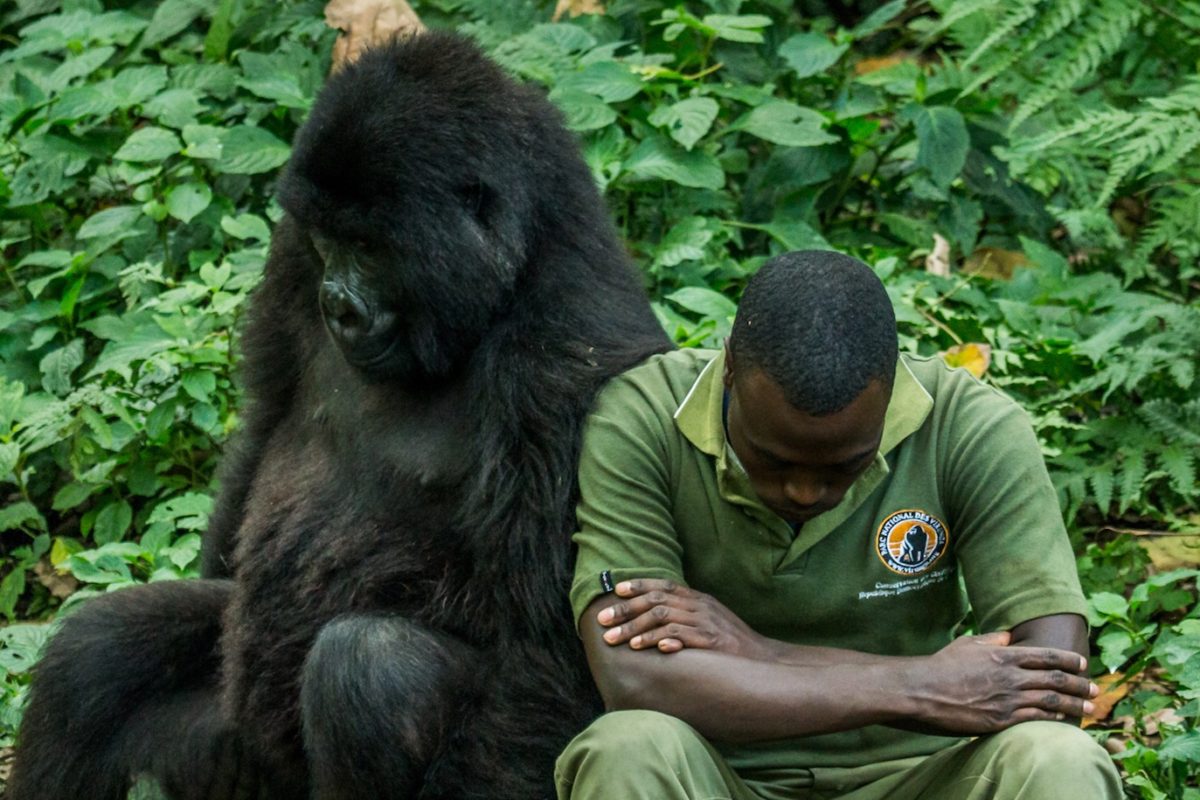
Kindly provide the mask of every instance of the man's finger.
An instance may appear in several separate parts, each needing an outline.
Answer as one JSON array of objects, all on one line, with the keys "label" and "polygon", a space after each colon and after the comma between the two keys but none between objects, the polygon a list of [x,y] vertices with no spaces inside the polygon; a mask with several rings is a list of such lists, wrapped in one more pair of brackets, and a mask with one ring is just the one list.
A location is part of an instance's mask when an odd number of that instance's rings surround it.
[{"label": "man's finger", "polygon": [[1068,717],[1081,717],[1091,714],[1094,709],[1093,703],[1084,699],[1049,690],[1025,690],[1018,695],[1020,707],[1038,708],[1055,713],[1061,713]]},{"label": "man's finger", "polygon": [[1008,648],[1005,652],[1011,663],[1027,669],[1059,670],[1078,674],[1086,669],[1086,659],[1075,652],[1045,647],[1025,647],[1017,646]]},{"label": "man's finger", "polygon": [[1024,689],[1050,689],[1063,693],[1086,699],[1097,696],[1099,692],[1098,686],[1087,678],[1068,672],[1057,670],[1027,670],[1020,687]]},{"label": "man's finger", "polygon": [[690,590],[675,581],[666,579],[634,579],[618,583],[615,589],[616,594],[623,597],[632,597],[650,592],[657,591],[684,596],[691,594]]},{"label": "man's finger", "polygon": [[638,616],[616,627],[612,627],[603,634],[604,640],[610,644],[618,644],[629,640],[635,636],[674,623],[690,623],[693,619],[691,614],[683,610],[666,605],[656,605]]},{"label": "man's finger", "polygon": [[656,606],[667,605],[682,608],[692,609],[693,600],[675,593],[668,593],[660,589],[653,589],[644,594],[631,597],[630,599],[616,602],[597,613],[597,621],[606,627],[627,621],[648,612]]},{"label": "man's finger", "polygon": [[664,642],[677,641],[681,646],[701,649],[707,646],[707,641],[696,625],[697,620],[693,617],[687,616],[682,616],[679,620],[657,627],[635,636],[630,641],[630,646],[634,649],[647,649],[659,646]]}]

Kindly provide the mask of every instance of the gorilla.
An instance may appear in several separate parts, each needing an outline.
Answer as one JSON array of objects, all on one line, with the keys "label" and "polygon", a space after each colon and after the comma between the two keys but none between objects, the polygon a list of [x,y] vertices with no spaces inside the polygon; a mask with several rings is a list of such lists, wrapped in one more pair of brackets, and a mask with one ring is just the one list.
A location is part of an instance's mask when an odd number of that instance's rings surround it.
[{"label": "gorilla", "polygon": [[572,136],[542,93],[511,80],[466,38],[433,32],[377,48],[330,79],[301,130],[277,191],[284,210],[243,339],[242,371],[248,407],[235,449],[228,455],[205,544],[201,579],[133,587],[89,602],[67,618],[36,669],[10,789],[12,800],[120,799],[137,776],[151,776],[175,800],[393,798],[526,800],[553,796],[552,771],[557,752],[600,710],[567,604],[580,425],[604,380],[671,345],[657,322]]}]

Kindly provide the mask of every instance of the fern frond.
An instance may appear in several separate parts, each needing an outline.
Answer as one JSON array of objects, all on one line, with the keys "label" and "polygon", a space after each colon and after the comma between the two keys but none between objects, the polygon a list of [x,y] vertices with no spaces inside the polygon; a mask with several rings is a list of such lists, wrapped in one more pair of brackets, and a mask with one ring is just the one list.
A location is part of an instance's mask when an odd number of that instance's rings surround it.
[{"label": "fern frond", "polygon": [[962,69],[967,69],[989,53],[998,45],[1009,38],[1016,29],[1034,17],[1037,13],[1042,0],[1016,0],[1005,5],[1009,8],[990,33],[963,62]]},{"label": "fern frond", "polygon": [[[1106,206],[1124,180],[1140,166],[1156,158],[1172,147],[1181,137],[1181,131],[1188,131],[1188,126],[1177,118],[1167,117],[1160,114],[1146,114],[1140,116],[1128,133],[1130,137],[1117,151],[1110,165],[1107,177],[1098,194],[1094,203],[1096,207]],[[1200,120],[1196,120],[1194,126],[1200,131]]]},{"label": "fern frond", "polygon": [[1168,371],[1175,382],[1181,389],[1189,389],[1195,380],[1195,364],[1191,361],[1184,359],[1178,359],[1170,363],[1168,367]]},{"label": "fern frond", "polygon": [[1037,21],[1032,30],[1016,39],[1016,46],[1008,46],[1006,52],[998,49],[999,56],[988,60],[975,77],[962,91],[963,95],[970,94],[1008,69],[1017,62],[1028,58],[1042,45],[1051,40],[1075,22],[1083,14],[1084,0],[1051,0],[1049,7],[1040,10],[1037,15]]},{"label": "fern frond", "polygon": [[1168,441],[1200,447],[1200,435],[1194,426],[1200,415],[1185,414],[1184,407],[1164,399],[1156,399],[1146,402],[1139,410],[1140,416],[1156,431],[1163,435]]},{"label": "fern frond", "polygon": [[1115,478],[1111,468],[1101,467],[1091,472],[1088,476],[1093,498],[1101,513],[1107,514],[1113,500],[1115,483]]},{"label": "fern frond", "polygon": [[1087,14],[1079,18],[1079,24],[1072,25],[1068,34],[1073,43],[1063,56],[1052,58],[1038,69],[1041,77],[1028,97],[1020,103],[1010,126],[1011,130],[1073,88],[1084,78],[1095,73],[1099,67],[1118,51],[1126,36],[1134,30],[1146,12],[1146,6],[1142,0],[1100,0],[1089,8]]},{"label": "fern frond", "polygon": [[997,6],[1003,0],[954,0],[935,25],[925,34],[927,39],[933,39],[944,31],[962,20],[979,12],[989,10]]},{"label": "fern frond", "polygon": [[1200,3],[1196,0],[1178,0],[1176,11],[1176,16],[1181,24],[1194,30],[1200,31]]},{"label": "fern frond", "polygon": [[1123,460],[1118,493],[1119,513],[1123,513],[1141,496],[1141,487],[1147,473],[1147,467],[1144,453],[1139,450],[1133,450],[1126,453]]},{"label": "fern frond", "polygon": [[1108,108],[1101,111],[1085,111],[1079,119],[1069,125],[1049,131],[1041,135],[1020,140],[1011,145],[1010,150],[1021,153],[1033,153],[1045,151],[1061,142],[1086,137],[1087,143],[1120,137],[1132,125],[1137,124],[1137,115],[1120,109]]},{"label": "fern frond", "polygon": [[1177,446],[1167,448],[1161,452],[1158,459],[1161,467],[1169,476],[1172,489],[1186,497],[1191,497],[1197,493],[1197,484],[1196,461],[1194,452]]}]

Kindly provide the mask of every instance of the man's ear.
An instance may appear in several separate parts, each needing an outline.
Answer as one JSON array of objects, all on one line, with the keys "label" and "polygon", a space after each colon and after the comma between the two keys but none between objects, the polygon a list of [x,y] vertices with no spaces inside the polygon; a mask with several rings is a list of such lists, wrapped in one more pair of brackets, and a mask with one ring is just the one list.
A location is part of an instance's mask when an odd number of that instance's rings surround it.
[{"label": "man's ear", "polygon": [[724,343],[724,349],[725,357],[723,374],[722,378],[724,386],[728,389],[732,389],[733,379],[733,356],[729,338],[727,337]]}]

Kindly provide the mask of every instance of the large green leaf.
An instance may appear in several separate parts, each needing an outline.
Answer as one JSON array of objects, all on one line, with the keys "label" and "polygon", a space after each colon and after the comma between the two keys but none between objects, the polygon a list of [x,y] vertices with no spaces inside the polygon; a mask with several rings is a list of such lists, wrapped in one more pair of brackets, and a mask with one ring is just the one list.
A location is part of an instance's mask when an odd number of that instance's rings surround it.
[{"label": "large green leaf", "polygon": [[928,170],[931,178],[939,186],[946,187],[962,172],[970,145],[969,135],[963,117],[956,109],[946,106],[925,107],[917,106],[911,112],[915,124],[919,145],[916,164]]},{"label": "large green leaf", "polygon": [[758,106],[731,126],[731,130],[743,130],[770,142],[793,147],[812,147],[837,142],[838,138],[824,131],[825,117],[818,112],[787,101],[774,100]]},{"label": "large green leaf", "polygon": [[764,41],[762,29],[772,25],[772,19],[764,15],[750,14],[744,15],[712,14],[703,17],[703,24],[712,29],[717,38],[737,42],[758,44]]},{"label": "large green leaf", "polygon": [[618,102],[630,99],[641,91],[643,84],[642,79],[622,63],[614,61],[600,61],[589,65],[577,72],[569,74],[558,82],[557,88],[581,91],[597,96],[607,102]]},{"label": "large green leaf", "polygon": [[834,44],[825,34],[813,32],[794,35],[782,44],[779,49],[779,54],[798,76],[804,78],[821,73],[837,62],[848,48],[848,44]]},{"label": "large green leaf", "polygon": [[736,305],[733,301],[716,291],[703,287],[686,287],[666,295],[666,299],[688,310],[709,318],[718,319],[732,319],[736,312]]},{"label": "large green leaf", "polygon": [[624,168],[627,173],[638,179],[660,178],[693,188],[720,189],[724,184],[724,173],[717,159],[699,150],[687,151],[679,150],[663,137],[659,136],[643,140],[625,161]]},{"label": "large green leaf", "polygon": [[157,6],[153,17],[143,34],[141,43],[143,47],[148,47],[170,38],[187,28],[190,24],[208,10],[208,3],[203,0],[162,0]]},{"label": "large green leaf", "polygon": [[647,120],[653,125],[666,129],[670,136],[689,150],[710,130],[719,112],[719,104],[710,97],[691,97],[674,104],[656,107]]},{"label": "large green leaf", "polygon": [[282,106],[306,110],[312,105],[312,97],[308,96],[301,87],[296,72],[288,68],[284,60],[276,56],[244,51],[238,58],[245,76],[237,83],[256,95],[276,102]]},{"label": "large green leaf", "polygon": [[179,138],[171,131],[156,127],[147,127],[134,131],[114,155],[115,159],[136,162],[157,162],[179,153],[182,148]]},{"label": "large green leaf", "polygon": [[550,98],[564,114],[568,127],[577,131],[595,130],[609,126],[617,119],[617,112],[598,96],[582,91],[558,87],[551,93]]},{"label": "large green leaf", "polygon": [[217,160],[216,166],[220,171],[235,174],[254,174],[272,171],[285,163],[290,153],[289,146],[269,132],[261,128],[247,125],[240,125],[227,130],[221,137],[221,153]]},{"label": "large green leaf", "polygon": [[119,233],[130,229],[132,225],[142,217],[143,213],[138,206],[116,206],[96,212],[82,224],[77,234],[78,238],[82,239],[95,238]]},{"label": "large green leaf", "polygon": [[177,88],[168,90],[154,97],[143,106],[143,113],[169,127],[180,129],[195,122],[199,114],[203,112],[205,107],[200,101],[198,92],[193,89],[181,89]]},{"label": "large green leaf", "polygon": [[189,183],[174,187],[169,192],[166,199],[166,208],[169,215],[185,223],[189,222],[208,207],[212,199],[212,191],[206,184],[196,183]]}]

